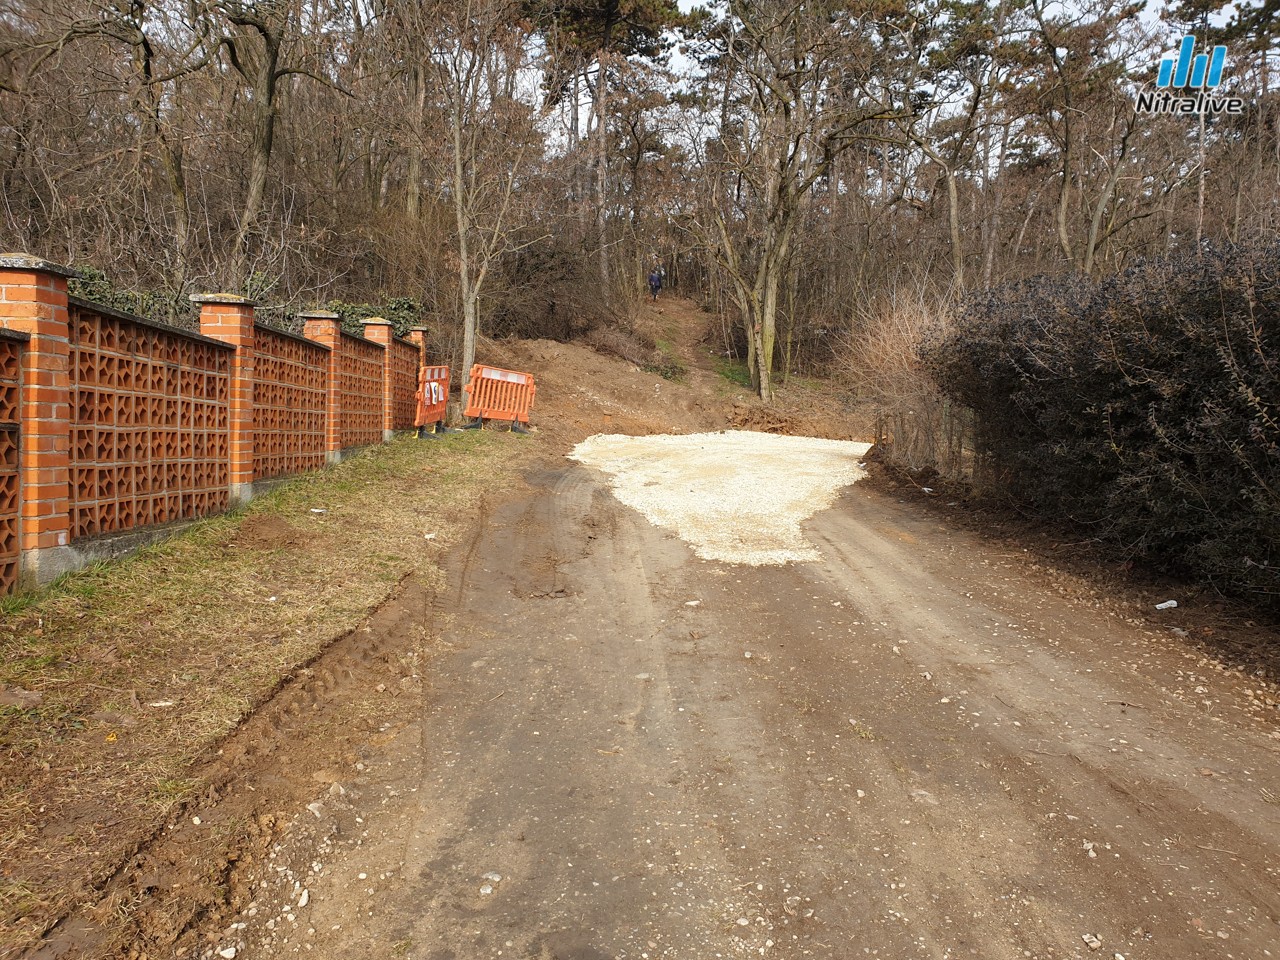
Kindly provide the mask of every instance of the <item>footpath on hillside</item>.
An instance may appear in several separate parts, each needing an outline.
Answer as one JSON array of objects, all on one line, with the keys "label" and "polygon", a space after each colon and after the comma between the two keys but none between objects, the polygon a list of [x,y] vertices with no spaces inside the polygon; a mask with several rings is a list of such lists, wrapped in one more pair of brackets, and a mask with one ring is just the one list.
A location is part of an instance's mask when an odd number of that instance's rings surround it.
[{"label": "footpath on hillside", "polygon": [[[641,320],[686,369],[676,382],[569,343],[488,344],[485,360],[538,375],[534,436],[494,433],[390,444],[127,564],[74,579],[65,592],[6,616],[0,642],[42,700],[5,727],[3,956],[455,958],[925,957],[1266,957],[1279,939],[1280,747],[1273,688],[1188,644],[1177,612],[1140,610],[1122,596],[1054,569],[1017,545],[985,540],[861,482],[858,450],[716,433],[763,417],[787,420],[780,428],[854,441],[863,427],[795,388],[777,412],[761,412],[725,369],[704,316],[683,302],[662,301]],[[808,472],[817,512],[777,533],[751,517]],[[600,434],[703,434],[665,460],[648,441],[588,440]],[[786,557],[750,554],[765,537],[796,536]],[[728,489],[744,497],[726,521],[707,524]],[[733,521],[739,528],[727,542],[699,543]]]}]

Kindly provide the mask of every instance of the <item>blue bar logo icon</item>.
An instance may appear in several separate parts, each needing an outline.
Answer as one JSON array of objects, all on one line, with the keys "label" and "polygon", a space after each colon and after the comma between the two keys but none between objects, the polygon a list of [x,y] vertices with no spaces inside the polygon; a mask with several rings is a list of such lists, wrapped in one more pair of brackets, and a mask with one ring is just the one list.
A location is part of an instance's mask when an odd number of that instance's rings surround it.
[{"label": "blue bar logo icon", "polygon": [[1195,37],[1187,34],[1181,41],[1176,59],[1163,58],[1160,62],[1156,84],[1157,88],[1187,88],[1210,90],[1220,85],[1226,56],[1226,47],[1222,45],[1214,46],[1209,54],[1194,54]]}]

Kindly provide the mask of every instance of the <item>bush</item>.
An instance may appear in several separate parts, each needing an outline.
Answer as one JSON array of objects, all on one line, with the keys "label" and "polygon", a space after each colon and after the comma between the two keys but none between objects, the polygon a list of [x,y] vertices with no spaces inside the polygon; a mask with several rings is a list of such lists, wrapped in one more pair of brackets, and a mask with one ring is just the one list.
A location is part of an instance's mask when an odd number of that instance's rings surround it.
[{"label": "bush", "polygon": [[1029,280],[974,298],[961,309],[955,329],[923,348],[927,368],[944,393],[974,410],[975,440],[983,485],[1040,517],[1082,525],[1158,566],[1189,573],[1236,592],[1246,592],[1280,606],[1280,244],[1213,249],[1183,258],[1147,261],[1119,275],[1098,281],[1077,277]]},{"label": "bush", "polygon": [[199,310],[185,297],[177,298],[171,294],[154,290],[130,290],[118,288],[105,272],[95,267],[81,265],[76,268],[78,276],[69,280],[68,291],[70,295],[140,317],[169,324],[184,329],[198,329]]}]

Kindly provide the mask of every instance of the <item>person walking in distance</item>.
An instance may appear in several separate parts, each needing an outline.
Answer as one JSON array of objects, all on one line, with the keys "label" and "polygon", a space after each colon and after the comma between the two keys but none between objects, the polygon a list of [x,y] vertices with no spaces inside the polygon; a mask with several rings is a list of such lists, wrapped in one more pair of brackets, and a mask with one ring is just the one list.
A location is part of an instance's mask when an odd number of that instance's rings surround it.
[{"label": "person walking in distance", "polygon": [[657,302],[658,294],[661,289],[663,284],[661,272],[659,267],[655,265],[651,270],[648,276],[648,283],[653,302]]}]

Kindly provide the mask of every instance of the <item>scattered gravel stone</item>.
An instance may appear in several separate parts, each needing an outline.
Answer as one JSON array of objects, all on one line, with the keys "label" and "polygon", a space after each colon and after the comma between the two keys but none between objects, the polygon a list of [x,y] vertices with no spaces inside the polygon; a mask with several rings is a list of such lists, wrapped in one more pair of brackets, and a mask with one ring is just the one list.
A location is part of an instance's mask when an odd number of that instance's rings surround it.
[{"label": "scattered gravel stone", "polygon": [[870,444],[742,431],[726,431],[718,433],[646,436],[597,435],[577,445],[569,457],[610,474],[614,495],[624,504],[640,511],[654,524],[676,532],[701,558],[758,566],[819,559],[819,553],[805,538],[800,524],[833,503],[840,489],[866,476],[857,463]]}]

